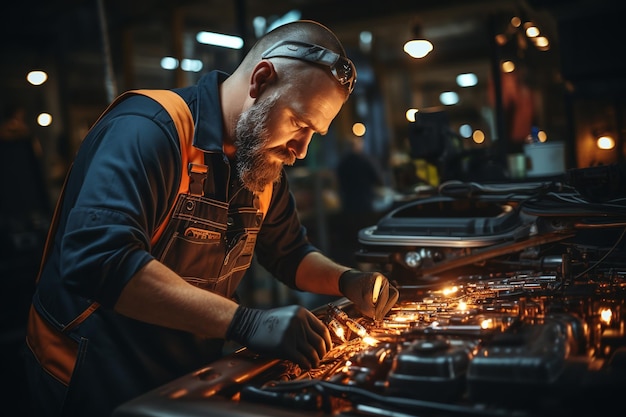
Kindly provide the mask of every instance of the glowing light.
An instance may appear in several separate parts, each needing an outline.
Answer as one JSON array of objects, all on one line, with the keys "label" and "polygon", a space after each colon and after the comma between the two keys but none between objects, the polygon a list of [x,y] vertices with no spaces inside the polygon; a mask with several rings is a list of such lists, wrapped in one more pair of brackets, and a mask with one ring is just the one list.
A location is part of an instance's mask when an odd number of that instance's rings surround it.
[{"label": "glowing light", "polygon": [[510,73],[514,71],[515,69],[515,64],[511,61],[505,61],[501,63],[501,65],[502,71],[505,73]]},{"label": "glowing light", "polygon": [[467,310],[467,306],[466,302],[462,301],[460,301],[458,305],[458,310],[462,311],[466,311]]},{"label": "glowing light", "polygon": [[443,289],[443,294],[447,296],[455,293],[458,291],[458,287],[456,286],[451,286],[453,287],[448,287]]},{"label": "glowing light", "polygon": [[476,86],[478,82],[478,80],[476,74],[472,73],[463,73],[458,75],[457,74],[456,80],[457,84],[461,87],[469,87]]},{"label": "glowing light", "polygon": [[434,49],[432,43],[426,40],[412,40],[405,43],[403,50],[413,58],[423,58]]},{"label": "glowing light", "polygon": [[355,136],[360,137],[364,135],[366,131],[366,128],[364,124],[362,123],[356,122],[358,123],[354,123],[352,127],[352,131]]},{"label": "glowing light", "polygon": [[241,49],[245,43],[241,37],[211,32],[202,31],[197,33],[196,39],[199,43],[223,47],[234,49]]},{"label": "glowing light", "polygon": [[176,399],[181,398],[188,394],[188,390],[184,388],[180,388],[182,389],[178,389],[170,394],[169,393],[169,398]]},{"label": "glowing light", "polygon": [[459,101],[459,97],[457,93],[455,92],[449,91],[445,91],[447,92],[442,92],[439,97],[440,101],[443,105],[454,105],[458,103]]},{"label": "glowing light", "polygon": [[493,323],[492,319],[485,319],[481,321],[480,325],[481,329],[488,329],[493,327]]},{"label": "glowing light", "polygon": [[470,138],[472,134],[472,127],[468,124],[462,124],[459,129],[459,133],[462,137],[466,138]]},{"label": "glowing light", "polygon": [[615,146],[615,141],[612,137],[607,135],[604,135],[598,138],[596,143],[598,148],[600,149],[607,150],[613,149]]},{"label": "glowing light", "polygon": [[29,72],[26,77],[27,81],[33,85],[38,86],[46,82],[48,76],[46,72],[38,70],[34,70]]},{"label": "glowing light", "polygon": [[529,38],[533,38],[538,36],[540,32],[539,33],[539,29],[535,26],[530,26],[526,28],[526,34]]},{"label": "glowing light", "polygon": [[548,39],[546,37],[542,36],[537,36],[539,37],[534,38],[534,40],[536,47],[543,51],[549,49],[550,44]]},{"label": "glowing light", "polygon": [[183,59],[181,64],[181,68],[183,71],[194,72],[199,72],[202,70],[203,66],[202,61],[195,59]]},{"label": "glowing light", "polygon": [[480,144],[484,142],[485,138],[485,134],[481,130],[477,130],[473,132],[472,137],[473,141],[478,144]]},{"label": "glowing light", "polygon": [[178,60],[172,57],[165,57],[161,59],[161,68],[168,70],[173,70],[177,68],[178,66]]},{"label": "glowing light", "polygon": [[611,309],[607,308],[603,308],[600,312],[600,318],[606,325],[610,324],[612,317],[612,313]]},{"label": "glowing light", "polygon": [[52,116],[48,113],[40,113],[37,118],[37,122],[40,126],[45,127],[49,126],[52,122]]},{"label": "glowing light", "polygon": [[415,117],[419,110],[414,108],[413,108],[406,110],[405,116],[408,122],[415,122]]},{"label": "glowing light", "polygon": [[547,138],[547,135],[545,131],[540,131],[537,133],[537,137],[541,143],[546,142]]},{"label": "glowing light", "polygon": [[361,339],[363,343],[364,343],[370,346],[375,346],[377,343],[378,345],[378,340],[370,336],[366,336]]}]

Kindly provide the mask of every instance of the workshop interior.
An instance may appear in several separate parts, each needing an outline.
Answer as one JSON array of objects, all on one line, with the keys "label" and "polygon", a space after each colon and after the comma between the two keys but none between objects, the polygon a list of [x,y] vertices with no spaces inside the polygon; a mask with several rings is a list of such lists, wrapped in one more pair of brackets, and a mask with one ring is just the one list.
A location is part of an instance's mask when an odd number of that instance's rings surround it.
[{"label": "workshop interior", "polygon": [[[612,415],[626,410],[626,401],[621,397],[626,381],[626,69],[623,53],[626,4],[605,0],[443,0],[437,1],[219,0],[65,0],[49,2],[39,0],[7,3],[2,27],[0,81],[2,109],[21,107],[26,128],[39,144],[34,155],[15,147],[0,129],[2,167],[1,272],[3,286],[1,323],[2,367],[9,388],[2,389],[4,404],[25,402],[18,350],[24,338],[28,308],[52,214],[69,165],[85,133],[115,96],[126,90],[141,88],[175,88],[193,84],[209,69],[231,72],[257,37],[286,22],[301,19],[318,20],[336,33],[359,72],[354,91],[325,136],[312,139],[307,158],[287,168],[288,180],[311,241],[331,257],[354,268],[383,272],[399,290],[399,301],[381,321],[360,316],[347,299],[313,296],[285,288],[254,262],[242,284],[247,289],[241,303],[260,308],[298,303],[310,308],[329,328],[334,344],[318,368],[305,371],[289,361],[267,358],[235,345],[224,358],[121,405],[112,417],[201,416],[327,416],[374,417],[513,416],[520,417]],[[380,174],[367,210],[348,211],[341,160],[355,143]]]}]

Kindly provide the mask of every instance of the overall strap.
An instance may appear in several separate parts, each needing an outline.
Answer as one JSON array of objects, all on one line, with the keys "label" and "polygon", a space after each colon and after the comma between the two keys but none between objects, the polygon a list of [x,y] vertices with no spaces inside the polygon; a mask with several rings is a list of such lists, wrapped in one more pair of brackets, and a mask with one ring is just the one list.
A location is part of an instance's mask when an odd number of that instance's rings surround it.
[{"label": "overall strap", "polygon": [[[60,331],[40,315],[32,304],[30,308],[27,327],[28,327],[26,340],[29,347],[40,362],[41,366],[45,369],[54,377],[67,386],[70,382],[78,353],[78,345],[66,335],[99,308],[99,303],[93,302]],[[130,95],[142,94],[151,98],[160,103],[170,115],[175,125],[179,137],[182,161],[182,171],[179,192],[186,192],[189,188],[189,176],[186,171],[192,163],[202,163],[202,152],[192,146],[194,131],[194,120],[186,103],[178,94],[168,90],[135,90],[124,93],[116,98],[101,115],[96,123],[112,108],[123,99]],[[37,278],[39,280],[45,263],[49,255],[57,228],[64,194],[71,169],[71,165],[65,178],[55,209],[47,237]],[[152,242],[156,242],[164,227],[164,223],[158,227]]]},{"label": "overall strap", "polygon": [[[190,184],[190,178],[194,177],[199,167],[203,166],[204,158],[203,152],[197,148],[193,146],[194,130],[194,121],[188,105],[181,96],[174,92],[169,90],[132,90],[124,94],[139,94],[147,96],[160,103],[169,114],[175,124],[180,144],[182,173],[181,174],[178,194],[186,193],[194,189],[196,184]],[[168,214],[165,219],[157,228],[152,237],[151,243],[154,246],[162,234],[166,227],[169,219],[174,208],[173,204]]]},{"label": "overall strap", "polygon": [[[122,94],[115,99],[100,116],[94,125],[117,104],[130,95],[145,95],[161,104],[171,117],[175,125],[180,143],[182,172],[178,193],[187,192],[190,186],[189,176],[186,171],[196,164],[201,164],[203,160],[203,153],[192,145],[194,133],[194,121],[189,107],[181,96],[171,90],[131,90]],[[52,244],[58,225],[60,211],[68,177],[71,170],[70,166],[57,202],[47,237],[38,274],[36,279],[39,281],[43,268],[51,250]],[[64,328],[62,332],[67,333],[84,321],[100,304],[94,302]],[[171,206],[170,212],[163,222],[158,226],[151,240],[153,246],[164,230],[174,205]]]},{"label": "overall strap", "polygon": [[[175,125],[179,139],[182,159],[181,164],[183,170],[178,193],[185,192],[189,189],[189,176],[186,171],[190,163],[201,164],[203,152],[192,146],[194,131],[194,123],[192,115],[184,99],[174,92],[169,90],[132,90],[121,94],[107,107],[94,124],[94,126],[116,105],[124,99],[131,95],[145,95],[160,103],[169,114]],[[52,242],[58,226],[58,219],[67,183],[72,166],[69,167],[56,205],[48,232],[37,278],[38,282],[42,270],[51,250]],[[166,225],[169,214],[163,223],[157,227],[151,242],[154,245],[162,233]]]}]

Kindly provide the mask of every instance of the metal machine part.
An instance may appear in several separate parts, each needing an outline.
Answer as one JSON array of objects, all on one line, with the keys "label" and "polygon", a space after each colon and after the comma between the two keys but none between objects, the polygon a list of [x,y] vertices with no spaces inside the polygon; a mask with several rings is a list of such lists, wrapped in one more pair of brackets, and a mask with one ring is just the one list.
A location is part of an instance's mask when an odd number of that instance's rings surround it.
[{"label": "metal machine part", "polygon": [[[244,349],[119,407],[113,417],[148,416],[291,416],[296,415],[426,417],[461,416],[546,417],[625,414],[626,402],[620,395],[626,383],[626,198],[621,196],[589,202],[574,190],[562,184],[537,184],[506,187],[477,196],[489,202],[454,202],[447,198],[419,202],[388,215],[362,242],[361,260],[374,269],[384,271],[399,289],[400,299],[380,322],[361,317],[346,298],[313,311],[329,326],[334,345],[319,367],[306,372],[291,362],[264,358]],[[458,246],[453,239],[432,237],[447,233],[432,227],[445,224],[445,209],[439,222],[415,214],[432,202],[453,207],[512,207],[503,211],[488,209],[497,219],[480,219],[480,212],[474,211],[470,223],[500,225],[493,238],[478,238],[482,231],[451,234],[470,243]],[[469,197],[457,191],[454,199],[476,198],[475,192]],[[397,213],[411,213],[396,225]],[[469,223],[457,215],[457,224]],[[372,232],[385,228],[378,238]]]}]

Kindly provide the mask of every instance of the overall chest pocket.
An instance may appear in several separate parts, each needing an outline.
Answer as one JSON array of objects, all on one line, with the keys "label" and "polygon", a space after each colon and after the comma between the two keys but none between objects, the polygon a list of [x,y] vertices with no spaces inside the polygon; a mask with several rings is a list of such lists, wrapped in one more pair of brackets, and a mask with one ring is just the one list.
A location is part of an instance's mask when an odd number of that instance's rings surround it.
[{"label": "overall chest pocket", "polygon": [[186,195],[180,195],[172,218],[169,222],[160,242],[155,249],[155,256],[163,263],[193,285],[230,297],[238,284],[240,277],[236,280],[232,279],[234,273],[247,269],[251,263],[257,236],[262,218],[255,208],[247,207],[230,209],[226,203],[201,197]]}]

